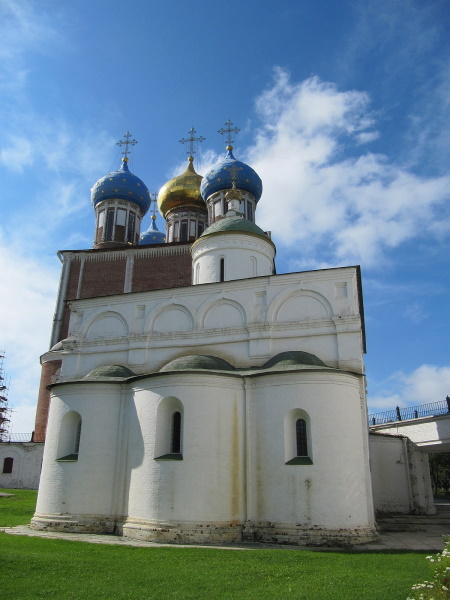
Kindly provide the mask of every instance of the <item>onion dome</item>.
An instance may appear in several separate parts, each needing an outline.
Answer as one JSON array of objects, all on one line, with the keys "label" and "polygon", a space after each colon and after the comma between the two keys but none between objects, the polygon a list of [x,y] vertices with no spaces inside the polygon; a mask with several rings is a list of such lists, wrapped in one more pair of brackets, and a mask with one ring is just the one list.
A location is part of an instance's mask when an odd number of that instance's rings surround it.
[{"label": "onion dome", "polygon": [[158,207],[161,214],[165,217],[170,210],[181,207],[201,208],[205,210],[207,209],[200,193],[200,185],[202,180],[202,176],[196,173],[193,164],[194,157],[190,156],[186,170],[180,175],[166,182],[159,192],[158,197]]},{"label": "onion dome", "polygon": [[156,225],[156,216],[152,214],[151,218],[151,222],[149,228],[145,232],[141,234],[139,241],[139,245],[160,244],[165,243],[165,234],[159,231]]},{"label": "onion dome", "polygon": [[143,212],[143,214],[147,213],[151,202],[149,191],[143,181],[128,170],[128,158],[124,156],[120,169],[109,173],[105,176],[98,180],[91,190],[91,200],[94,207],[99,203],[107,199],[118,199],[132,202],[138,206]]},{"label": "onion dome", "polygon": [[202,196],[205,200],[214,193],[223,190],[232,188],[235,181],[236,188],[248,192],[254,196],[257,203],[262,194],[262,182],[259,176],[251,167],[244,163],[235,159],[232,153],[232,145],[227,146],[227,154],[224,160],[213,167],[204,177],[200,188]]},{"label": "onion dome", "polygon": [[207,228],[199,238],[204,238],[210,235],[222,233],[246,233],[259,236],[269,240],[268,235],[258,226],[254,223],[248,220],[238,216],[233,216],[229,217],[225,217],[217,221]]}]

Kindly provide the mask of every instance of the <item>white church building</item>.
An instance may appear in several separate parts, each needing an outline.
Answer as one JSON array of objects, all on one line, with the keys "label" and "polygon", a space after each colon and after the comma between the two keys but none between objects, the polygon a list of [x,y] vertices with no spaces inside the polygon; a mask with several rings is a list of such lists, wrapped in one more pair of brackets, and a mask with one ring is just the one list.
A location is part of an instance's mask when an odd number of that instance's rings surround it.
[{"label": "white church building", "polygon": [[45,448],[37,507],[31,526],[37,529],[113,533],[156,542],[209,543],[253,541],[296,544],[348,544],[376,540],[375,510],[434,512],[426,458],[400,437],[372,435],[370,453],[363,356],[365,339],[360,267],[354,266],[276,275],[274,242],[255,223],[255,213],[262,194],[262,181],[251,167],[236,159],[229,144],[226,157],[202,178],[195,171],[191,155],[185,173],[169,181],[160,191],[157,204],[166,221],[166,241],[153,222],[148,232],[140,234],[140,224],[151,203],[144,183],[129,172],[126,154],[121,168],[99,180],[91,192],[96,216],[94,250],[62,252],[63,270],[54,326],[53,347],[42,358],[43,382],[37,421],[45,422]]}]

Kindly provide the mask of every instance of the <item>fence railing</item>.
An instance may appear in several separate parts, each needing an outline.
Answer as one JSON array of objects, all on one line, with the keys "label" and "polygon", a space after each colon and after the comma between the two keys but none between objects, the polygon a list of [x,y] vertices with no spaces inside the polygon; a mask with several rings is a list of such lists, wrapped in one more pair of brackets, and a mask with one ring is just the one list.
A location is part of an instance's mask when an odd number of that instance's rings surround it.
[{"label": "fence railing", "polygon": [[446,414],[450,414],[450,398],[448,395],[445,400],[427,404],[402,408],[398,407],[392,410],[374,414],[370,414],[368,418],[369,422],[369,425],[376,425],[407,420],[415,419],[423,417],[443,415]]},{"label": "fence railing", "polygon": [[11,433],[9,434],[5,434],[2,439],[0,437],[0,442],[28,442],[32,441],[32,433]]}]

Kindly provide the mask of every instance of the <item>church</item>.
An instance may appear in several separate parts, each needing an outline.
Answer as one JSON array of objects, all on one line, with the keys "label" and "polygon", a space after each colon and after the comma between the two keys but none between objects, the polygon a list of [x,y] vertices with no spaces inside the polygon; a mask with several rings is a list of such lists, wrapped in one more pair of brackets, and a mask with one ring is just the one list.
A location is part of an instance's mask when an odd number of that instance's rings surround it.
[{"label": "church", "polygon": [[[50,349],[41,357],[42,371],[34,441],[46,441],[37,506],[31,525],[35,529],[119,534],[144,540],[168,543],[232,543],[250,541],[306,545],[345,545],[376,540],[375,509],[433,512],[430,484],[424,457],[395,436],[369,436],[363,359],[366,347],[360,267],[356,266],[277,274],[275,263],[276,248],[269,233],[257,226],[257,203],[265,201],[260,175],[233,155],[231,122],[227,121],[227,154],[203,177],[195,172],[192,128],[186,171],[166,183],[158,193],[158,207],[166,223],[166,233],[159,232],[152,214],[150,229],[141,234],[142,222],[152,203],[146,184],[128,169],[129,133],[121,167],[98,180],[91,192],[95,221],[93,249],[59,251],[62,268]],[[398,490],[399,472],[407,460],[408,481]]]}]

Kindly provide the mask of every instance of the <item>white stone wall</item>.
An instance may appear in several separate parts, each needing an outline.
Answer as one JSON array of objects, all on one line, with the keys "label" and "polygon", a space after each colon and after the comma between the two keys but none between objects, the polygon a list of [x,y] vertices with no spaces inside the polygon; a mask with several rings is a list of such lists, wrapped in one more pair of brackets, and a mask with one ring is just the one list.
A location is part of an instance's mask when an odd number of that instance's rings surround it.
[{"label": "white stone wall", "polygon": [[418,447],[403,436],[371,434],[369,437],[370,441],[370,460],[375,511],[384,514],[407,514],[411,513],[424,514],[432,514],[436,512],[434,505],[429,471],[428,458]]},{"label": "white stone wall", "polygon": [[[14,442],[4,442],[0,444],[0,488],[31,489],[37,489],[39,485],[41,466],[44,449],[44,444],[28,442],[24,443]],[[13,463],[12,474],[2,473],[5,457],[13,458]]]},{"label": "white stone wall", "polygon": [[[300,369],[295,372],[276,372],[250,376],[212,373],[163,373],[124,383],[86,382],[56,385],[51,405],[47,446],[37,509],[32,526],[87,531],[118,531],[133,537],[166,541],[239,541],[244,538],[285,543],[314,543],[367,540],[374,537],[372,497],[368,466],[367,429],[360,426],[366,420],[360,376],[344,373]],[[285,465],[291,457],[286,455],[286,414],[295,408],[308,418],[311,465]],[[82,426],[78,461],[60,463],[61,444],[68,436],[64,429],[64,420],[71,410],[82,416]],[[167,460],[168,446],[161,445],[161,436],[170,439],[170,416],[176,410],[182,413],[182,460]]]},{"label": "white stone wall", "polygon": [[[317,529],[323,535],[336,535],[337,530],[363,535],[374,525],[370,475],[368,471],[368,452],[367,429],[360,426],[365,411],[361,401],[360,378],[346,373],[299,372],[260,376],[250,383],[249,424],[249,520],[255,524],[261,523],[265,528],[264,541],[283,541],[283,531],[287,530],[292,535],[308,529]],[[300,409],[308,425],[309,451],[312,465],[286,465],[285,444],[284,419],[292,409]]]},{"label": "white stone wall", "polygon": [[[87,523],[93,521],[95,530],[110,531],[117,506],[117,479],[118,457],[122,450],[120,442],[122,427],[121,421],[123,417],[122,386],[113,384],[92,384],[65,384],[55,389],[56,393],[52,394],[42,472],[35,518],[35,524],[42,515],[43,523],[48,515],[62,522],[77,515],[83,515],[81,520]],[[82,422],[78,458],[67,462],[58,460],[65,457],[67,452],[66,442],[67,432],[62,433],[64,418],[69,412],[75,412],[81,416]]]},{"label": "white stone wall", "polygon": [[63,351],[50,353],[54,358],[64,357],[61,373],[61,381],[83,376],[96,367],[108,364],[124,364],[138,374],[156,371],[173,359],[187,354],[198,353],[215,355],[238,367],[260,366],[273,356],[286,350],[301,350],[315,354],[329,366],[363,373],[361,318],[358,300],[357,272],[354,267],[299,273],[204,285],[73,301],[69,338],[63,342]]}]

